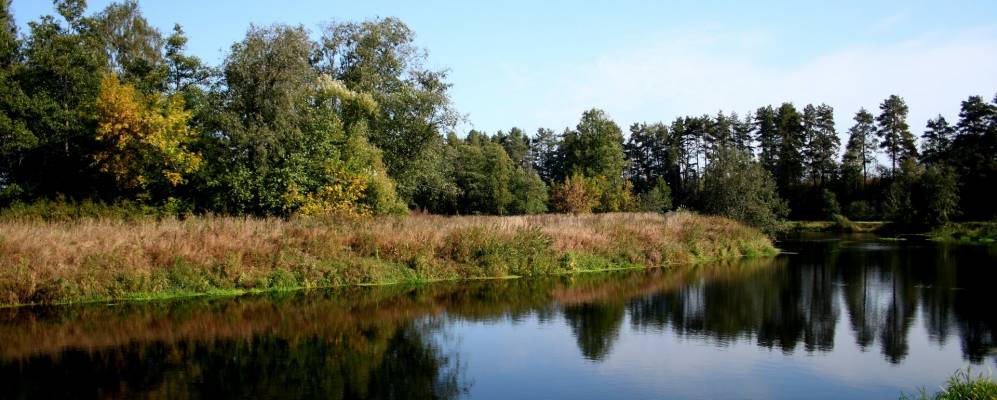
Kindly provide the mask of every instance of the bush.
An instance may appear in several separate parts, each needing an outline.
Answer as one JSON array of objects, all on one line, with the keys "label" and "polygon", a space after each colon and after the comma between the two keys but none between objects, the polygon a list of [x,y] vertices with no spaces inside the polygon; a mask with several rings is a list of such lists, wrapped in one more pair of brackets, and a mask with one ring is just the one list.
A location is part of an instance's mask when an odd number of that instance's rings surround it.
[{"label": "bush", "polygon": [[861,200],[850,202],[846,207],[845,213],[850,219],[864,221],[872,220],[876,218],[876,211],[867,201]]},{"label": "bush", "polygon": [[672,206],[671,190],[665,181],[660,177],[656,180],[656,184],[647,192],[640,196],[640,207],[641,211],[654,212],[666,212],[671,210]]},{"label": "bush", "polygon": [[567,178],[561,183],[554,186],[551,198],[551,205],[555,211],[576,214],[582,214],[591,213],[595,207],[599,205],[601,195],[602,195],[600,186],[596,180],[592,178],[588,178],[578,173],[576,173]]},{"label": "bush", "polygon": [[782,220],[788,211],[786,203],[778,196],[774,179],[761,165],[753,161],[747,153],[734,149],[727,148],[718,150],[714,160],[705,170],[702,197],[705,213],[719,215],[734,219],[755,227],[768,234],[772,234],[779,229]]}]

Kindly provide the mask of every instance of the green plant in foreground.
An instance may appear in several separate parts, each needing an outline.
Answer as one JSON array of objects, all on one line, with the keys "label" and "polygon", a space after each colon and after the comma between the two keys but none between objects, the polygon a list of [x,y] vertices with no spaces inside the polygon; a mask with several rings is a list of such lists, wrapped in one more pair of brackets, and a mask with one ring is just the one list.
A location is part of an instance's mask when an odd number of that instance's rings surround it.
[{"label": "green plant in foreground", "polygon": [[973,376],[971,368],[957,370],[947,381],[941,392],[936,393],[932,396],[928,396],[925,389],[921,388],[919,392],[916,396],[911,396],[905,393],[901,395],[900,399],[905,399],[926,400],[930,399],[937,400],[988,400],[997,399],[997,382],[994,382],[990,370],[985,376],[983,373]]}]

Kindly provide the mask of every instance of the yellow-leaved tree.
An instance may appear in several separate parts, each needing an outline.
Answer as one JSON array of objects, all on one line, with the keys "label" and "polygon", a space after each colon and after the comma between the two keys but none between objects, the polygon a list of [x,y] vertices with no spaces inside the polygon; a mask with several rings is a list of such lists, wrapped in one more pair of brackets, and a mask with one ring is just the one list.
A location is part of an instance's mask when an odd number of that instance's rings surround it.
[{"label": "yellow-leaved tree", "polygon": [[96,140],[104,145],[95,152],[94,158],[101,171],[111,174],[122,191],[140,196],[148,196],[154,187],[171,188],[185,183],[186,177],[198,170],[202,162],[201,156],[189,148],[198,135],[188,124],[193,114],[185,108],[184,99],[178,95],[168,96],[157,94],[146,95],[138,91],[134,86],[122,82],[113,74],[108,74],[102,80],[97,102],[98,125],[96,131]]}]

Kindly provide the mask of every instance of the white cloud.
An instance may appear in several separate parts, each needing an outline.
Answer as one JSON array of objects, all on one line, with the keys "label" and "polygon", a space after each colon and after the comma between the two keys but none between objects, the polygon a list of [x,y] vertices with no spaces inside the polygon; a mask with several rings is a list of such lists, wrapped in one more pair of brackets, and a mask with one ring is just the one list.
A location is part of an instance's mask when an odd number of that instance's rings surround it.
[{"label": "white cloud", "polygon": [[[910,126],[919,136],[927,120],[940,113],[953,121],[957,116],[960,102],[970,95],[979,94],[991,99],[997,88],[997,38],[992,29],[977,29],[943,35],[931,34],[901,42],[847,46],[805,59],[795,54],[779,53],[778,38],[757,32],[725,32],[713,30],[688,34],[669,34],[625,49],[610,51],[577,65],[562,65],[543,70],[532,70],[527,66],[508,66],[505,76],[509,79],[508,92],[493,94],[510,99],[502,110],[502,124],[518,123],[530,130],[540,126],[555,128],[574,125],[583,110],[593,107],[604,108],[623,128],[634,122],[668,120],[681,115],[714,114],[719,110],[745,112],[763,105],[791,101],[801,106],[807,103],[827,103],[835,108],[839,132],[844,136],[853,115],[861,106],[876,112],[879,103],[890,94],[902,95],[910,108]],[[475,110],[465,110],[475,122]],[[493,131],[500,127],[480,126]]]}]

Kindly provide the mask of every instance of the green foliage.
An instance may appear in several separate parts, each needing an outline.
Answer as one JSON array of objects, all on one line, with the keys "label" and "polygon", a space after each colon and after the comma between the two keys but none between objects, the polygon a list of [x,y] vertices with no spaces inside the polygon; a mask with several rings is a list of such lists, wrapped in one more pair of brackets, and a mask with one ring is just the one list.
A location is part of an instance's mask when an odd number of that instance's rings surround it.
[{"label": "green foliage", "polygon": [[96,29],[113,72],[119,76],[126,82],[146,93],[161,91],[164,85],[168,71],[163,59],[163,51],[164,40],[161,35],[142,15],[137,0],[126,0],[119,3],[112,3],[94,18]]},{"label": "green foliage", "polygon": [[802,152],[805,136],[802,116],[792,103],[783,103],[776,112],[776,130],[779,140],[778,159],[774,176],[779,188],[784,195],[802,179],[804,171],[804,158]]},{"label": "green foliage", "polygon": [[706,169],[704,174],[703,207],[705,212],[738,220],[771,234],[777,230],[781,220],[787,213],[785,202],[777,195],[775,183],[772,178],[759,163],[752,161],[748,155],[736,149],[720,149],[715,159]]},{"label": "green foliage", "polygon": [[835,160],[840,144],[840,140],[835,130],[833,108],[825,104],[822,104],[816,108],[808,104],[804,112],[805,125],[804,129],[805,141],[803,154],[806,166],[814,186],[825,185],[835,178],[837,167]]},{"label": "green foliage", "polygon": [[929,232],[929,236],[934,240],[943,241],[988,244],[997,243],[997,222],[973,222],[951,223],[951,222],[938,227]]},{"label": "green foliage", "polygon": [[863,187],[868,179],[868,169],[869,165],[875,165],[875,153],[878,146],[878,139],[875,135],[874,116],[863,108],[858,111],[854,117],[855,124],[849,130],[849,136],[842,162],[844,168],[853,171],[860,171],[862,180],[861,182]]},{"label": "green foliage", "polygon": [[822,210],[824,214],[828,216],[832,216],[839,215],[841,211],[840,205],[835,194],[831,191],[827,189],[821,189],[821,198]]},{"label": "green foliage", "polygon": [[630,161],[628,175],[637,193],[644,193],[660,185],[659,180],[670,174],[677,162],[677,152],[674,146],[674,141],[667,126],[660,123],[654,124],[633,124],[630,128],[630,135],[624,147],[626,158]]},{"label": "green foliage", "polygon": [[[877,209],[902,223],[938,225],[956,218],[987,220],[997,217],[989,192],[997,183],[997,104],[973,95],[962,102],[958,123],[951,124],[941,115],[928,122],[920,158],[906,120],[908,107],[898,95],[883,100],[877,118],[863,109],[856,112],[840,164],[834,161],[840,145],[833,122],[835,110],[824,104],[797,108],[791,103],[761,107],[743,117],[731,112],[676,118],[672,123],[633,123],[625,141],[620,127],[598,108],[585,111],[577,125],[560,133],[540,127],[532,138],[517,127],[491,137],[474,131],[461,140],[453,130],[463,118],[452,105],[446,71],[427,68],[429,53],[415,45],[415,32],[395,17],[325,25],[318,41],[301,26],[250,27],[245,38],[234,45],[219,69],[185,53],[188,38],[178,23],[167,36],[152,27],[135,0],[125,0],[88,15],[84,0],[55,0],[55,15],[28,22],[28,32],[18,32],[7,0],[0,0],[0,206],[62,198],[72,202],[129,202],[181,212],[291,216],[305,213],[400,214],[411,208],[446,214],[529,214],[554,210],[577,212],[669,209],[676,207],[729,210],[733,205],[718,206],[716,181],[754,173],[714,174],[730,167],[729,147],[756,156],[757,164],[773,178],[776,193],[788,201],[794,218],[821,218],[841,212],[856,219],[878,218]],[[773,204],[735,214],[768,225],[761,209],[786,210]],[[880,149],[891,159],[888,172],[875,172]],[[768,193],[766,179],[739,188]]]},{"label": "green foliage", "polygon": [[[180,213],[168,213],[167,207],[153,207],[130,201],[123,201],[115,203],[106,203],[89,200],[78,202],[73,202],[60,197],[53,200],[39,200],[29,203],[15,201],[0,211],[0,220],[15,220],[61,222],[69,222],[85,220],[139,221],[161,217],[176,216]],[[182,211],[182,207],[175,205],[172,211]]]},{"label": "green foliage", "polygon": [[582,117],[575,130],[571,130],[565,133],[562,145],[564,161],[564,171],[572,174],[579,173],[587,177],[599,177],[614,183],[620,181],[627,164],[623,149],[623,137],[620,129],[602,110],[592,109],[583,113]]},{"label": "green foliage", "polygon": [[927,167],[922,178],[923,191],[925,195],[926,206],[925,211],[925,219],[929,224],[940,225],[947,223],[959,214],[959,189],[954,171],[950,168],[932,165]]},{"label": "green foliage", "polygon": [[876,119],[878,127],[876,133],[880,140],[880,146],[888,155],[892,163],[891,173],[896,174],[898,166],[907,158],[917,158],[917,153],[914,138],[909,129],[907,122],[908,107],[902,98],[896,95],[892,95],[880,105],[881,114]]},{"label": "green foliage", "polygon": [[922,136],[922,148],[920,161],[924,164],[935,164],[944,163],[950,160],[952,143],[956,131],[955,127],[950,126],[946,119],[939,114],[936,118],[932,119],[927,122],[927,129]]},{"label": "green foliage", "polygon": [[866,221],[875,218],[876,210],[866,201],[862,200],[858,200],[850,203],[846,206],[845,211],[846,215],[852,219]]},{"label": "green foliage", "polygon": [[651,189],[640,195],[639,204],[640,211],[657,212],[666,212],[672,210],[672,202],[671,191],[668,185],[663,179],[659,177]]},{"label": "green foliage", "polygon": [[447,148],[452,154],[454,182],[460,193],[456,201],[456,212],[463,214],[526,214],[546,212],[547,190],[546,186],[530,166],[523,167],[509,157],[505,147],[501,143],[509,140],[509,136],[498,135],[494,137],[472,130],[464,141],[454,136],[449,137]]},{"label": "green foliage", "polygon": [[437,200],[440,194],[426,191],[447,191],[446,177],[426,175],[422,157],[438,158],[439,154],[429,154],[440,150],[439,139],[440,134],[453,128],[459,118],[450,101],[445,71],[433,71],[424,67],[427,52],[414,46],[414,32],[399,19],[385,18],[356,23],[348,22],[328,24],[324,30],[319,50],[321,55],[320,70],[345,83],[350,90],[371,94],[380,106],[379,113],[369,121],[371,142],[383,150],[388,173],[399,182],[400,192],[407,201],[420,208],[436,208],[430,201]]},{"label": "green foliage", "polygon": [[523,168],[516,168],[511,178],[510,187],[513,196],[513,200],[509,208],[510,212],[514,214],[535,214],[547,212],[548,192],[548,187],[539,176],[531,170]]},{"label": "green foliage", "polygon": [[226,91],[222,93],[223,110],[216,123],[223,135],[214,148],[221,162],[219,176],[210,184],[219,190],[214,199],[218,208],[232,212],[262,215],[287,215],[292,213],[365,215],[372,212],[395,213],[402,208],[394,193],[378,149],[367,143],[368,120],[378,113],[378,104],[370,95],[349,90],[344,84],[319,73],[312,67],[311,58],[318,46],[309,39],[306,31],[301,27],[275,26],[268,28],[251,28],[245,40],[235,45],[225,65]]},{"label": "green foliage", "polygon": [[919,167],[914,164],[912,160],[908,159],[903,163],[899,173],[894,173],[894,180],[888,187],[884,196],[883,207],[883,212],[886,217],[892,221],[902,224],[914,224],[918,222],[918,217],[914,202],[915,188],[920,177],[920,172]]},{"label": "green foliage", "polygon": [[534,168],[542,180],[546,183],[551,184],[560,180],[563,171],[562,156],[560,152],[561,136],[557,135],[553,130],[544,128],[539,128],[535,136],[531,141],[531,152],[533,156]]}]

